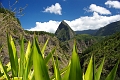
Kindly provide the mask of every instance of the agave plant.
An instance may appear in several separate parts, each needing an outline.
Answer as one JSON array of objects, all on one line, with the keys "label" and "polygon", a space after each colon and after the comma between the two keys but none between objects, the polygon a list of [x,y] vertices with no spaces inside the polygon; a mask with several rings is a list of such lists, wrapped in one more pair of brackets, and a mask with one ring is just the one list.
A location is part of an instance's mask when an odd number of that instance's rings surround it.
[{"label": "agave plant", "polygon": [[[11,80],[11,79],[14,80],[100,80],[101,74],[103,67],[104,62],[105,60],[105,56],[103,59],[99,67],[96,69],[94,57],[94,55],[92,55],[86,71],[87,72],[83,72],[81,68],[79,57],[77,53],[77,50],[76,43],[74,42],[72,55],[68,65],[64,68],[61,71],[59,68],[59,63],[57,57],[55,60],[53,56],[53,55],[55,52],[55,47],[45,58],[44,52],[47,44],[49,40],[50,39],[48,39],[41,50],[39,47],[38,41],[36,37],[33,38],[33,42],[31,46],[31,42],[29,40],[26,52],[24,54],[24,39],[22,36],[21,40],[20,49],[20,56],[18,59],[17,52],[14,42],[13,38],[9,35],[7,35],[8,51],[10,59],[10,61],[5,67],[2,63],[1,58],[0,61],[0,71],[1,71],[0,75],[1,75],[0,79]],[[108,75],[105,80],[114,80],[116,72],[118,67],[119,61],[118,61],[112,70]],[[52,60],[54,68],[54,74],[53,76],[49,76],[48,71],[48,66],[47,68],[48,63],[51,58],[52,58]],[[12,73],[9,73],[10,72]]]},{"label": "agave plant", "polygon": [[[36,78],[37,75],[36,75],[36,69],[38,69],[37,71],[41,70],[45,71],[44,70],[47,68],[43,69],[36,68],[40,66],[38,64],[40,61],[40,65],[42,63],[42,65],[45,64],[44,66],[46,66],[48,62],[52,56],[53,52],[54,54],[55,49],[52,50],[48,55],[48,57],[47,55],[45,59],[44,56],[44,51],[49,39],[46,42],[42,49],[42,51],[40,51],[39,46],[37,42],[37,40],[38,39],[34,38],[33,45],[32,47],[30,40],[28,43],[27,49],[25,54],[24,51],[24,39],[22,36],[20,43],[20,58],[18,58],[17,51],[15,46],[14,41],[12,37],[13,36],[7,35],[8,49],[9,56],[10,58],[10,62],[5,66],[3,66],[1,59],[0,62],[0,68],[2,77],[1,75],[0,79],[12,80],[10,79],[17,80],[33,80],[35,75]],[[39,58],[39,54],[43,55],[42,56],[41,58]],[[34,65],[34,69],[33,71],[31,70]],[[41,59],[43,58],[43,64],[42,61]],[[11,74],[7,73],[10,72],[11,72]],[[38,51],[39,53],[36,52]],[[37,67],[36,65],[37,62]],[[6,67],[8,68],[5,68]],[[40,73],[37,73],[38,74]],[[10,76],[11,75],[13,76]]]}]

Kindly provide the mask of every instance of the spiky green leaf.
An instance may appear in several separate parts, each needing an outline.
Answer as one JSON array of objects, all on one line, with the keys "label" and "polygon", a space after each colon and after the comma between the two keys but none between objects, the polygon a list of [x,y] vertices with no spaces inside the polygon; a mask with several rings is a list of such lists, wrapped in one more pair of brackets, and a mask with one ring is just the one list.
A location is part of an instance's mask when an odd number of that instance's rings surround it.
[{"label": "spiky green leaf", "polygon": [[5,75],[5,79],[8,80],[10,80],[9,75],[8,76],[7,71],[3,65],[1,61],[1,58],[0,61],[0,68],[4,74]]},{"label": "spiky green leaf", "polygon": [[72,55],[70,68],[69,79],[70,80],[82,80],[82,72],[79,59],[77,52],[76,43],[74,43]]},{"label": "spiky green leaf", "polygon": [[89,63],[85,74],[84,77],[85,80],[93,80],[93,58],[92,55]]},{"label": "spiky green leaf", "polygon": [[56,55],[56,60],[52,57],[54,68],[54,70],[55,80],[61,80],[61,77],[58,65],[58,60]]},{"label": "spiky green leaf", "polygon": [[44,60],[45,60],[45,64],[47,64],[50,59],[51,59],[53,54],[54,54],[55,50],[55,47],[47,56]]},{"label": "spiky green leaf", "polygon": [[48,73],[47,68],[45,63],[41,52],[39,48],[38,43],[36,39],[37,38],[34,38],[33,45],[33,64],[34,70],[35,80],[50,80]]},{"label": "spiky green leaf", "polygon": [[95,74],[95,80],[100,80],[100,78],[102,71],[104,63],[105,57],[104,57],[101,64],[100,65],[96,73]]},{"label": "spiky green leaf", "polygon": [[20,43],[20,57],[19,70],[19,77],[22,77],[24,72],[25,64],[25,60],[24,47],[24,39],[22,35]]},{"label": "spiky green leaf", "polygon": [[49,37],[43,47],[41,52],[44,59],[44,52],[49,40]]},{"label": "spiky green leaf", "polygon": [[29,64],[33,62],[31,62],[32,57],[31,50],[32,52],[31,48],[31,44],[29,40],[28,44],[25,57],[25,71],[23,76],[23,80],[27,80],[28,78],[29,72],[30,74],[30,70],[32,66],[32,65]]},{"label": "spiky green leaf", "polygon": [[114,67],[108,75],[105,80],[114,80],[115,79],[116,73],[118,67],[119,61],[118,61]]},{"label": "spiky green leaf", "polygon": [[60,72],[64,75],[62,79],[63,80],[69,80],[69,76],[70,70],[71,61],[70,61],[68,66],[62,70],[65,70]]},{"label": "spiky green leaf", "polygon": [[[17,66],[18,68],[17,61],[15,61],[17,58],[16,52],[13,40],[11,36],[7,34],[7,37],[8,49],[10,60],[11,67],[12,73],[13,78],[14,77],[17,76],[18,72],[18,69]],[[15,51],[14,52],[14,50],[15,50]]]}]

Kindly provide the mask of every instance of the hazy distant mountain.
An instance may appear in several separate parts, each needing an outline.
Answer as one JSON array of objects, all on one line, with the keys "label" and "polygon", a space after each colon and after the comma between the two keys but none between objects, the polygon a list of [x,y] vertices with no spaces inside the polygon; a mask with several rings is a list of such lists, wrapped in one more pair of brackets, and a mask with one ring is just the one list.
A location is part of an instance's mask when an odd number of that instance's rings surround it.
[{"label": "hazy distant mountain", "polygon": [[103,36],[112,35],[113,33],[120,32],[120,21],[116,21],[118,22],[114,22],[105,26],[105,27],[100,28],[96,33],[95,35],[99,36]]},{"label": "hazy distant mountain", "polygon": [[75,36],[75,33],[65,21],[62,21],[58,27],[55,33],[55,35],[60,41],[64,41],[69,40]]},{"label": "hazy distant mountain", "polygon": [[99,30],[97,29],[93,30],[89,29],[89,30],[77,31],[75,31],[77,35],[78,34],[88,34],[93,35]]}]

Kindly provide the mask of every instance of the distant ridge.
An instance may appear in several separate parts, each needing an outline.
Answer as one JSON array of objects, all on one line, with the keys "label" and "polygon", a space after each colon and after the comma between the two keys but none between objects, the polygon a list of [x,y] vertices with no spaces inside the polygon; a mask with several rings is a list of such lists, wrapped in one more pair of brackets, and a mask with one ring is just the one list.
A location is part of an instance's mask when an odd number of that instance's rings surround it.
[{"label": "distant ridge", "polygon": [[95,33],[99,30],[97,29],[93,30],[89,29],[89,30],[77,31],[75,31],[77,35],[78,34],[86,34],[95,35]]},{"label": "distant ridge", "polygon": [[117,32],[120,32],[120,21],[116,21],[118,22],[114,22],[105,26],[105,27],[100,28],[96,33],[95,35],[98,36],[106,36],[111,35]]},{"label": "distant ridge", "polygon": [[75,36],[75,33],[65,21],[62,21],[58,27],[55,33],[55,35],[60,41],[64,41],[69,40]]}]

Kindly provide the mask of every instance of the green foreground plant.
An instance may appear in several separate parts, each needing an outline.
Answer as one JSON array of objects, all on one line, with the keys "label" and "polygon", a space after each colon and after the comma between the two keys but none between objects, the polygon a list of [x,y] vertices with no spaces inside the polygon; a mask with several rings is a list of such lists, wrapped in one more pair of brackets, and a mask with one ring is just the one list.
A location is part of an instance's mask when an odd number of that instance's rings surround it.
[{"label": "green foreground plant", "polygon": [[[100,80],[101,73],[103,68],[104,60],[105,62],[105,56],[103,59],[99,67],[96,70],[95,61],[94,55],[92,55],[89,63],[85,73],[83,71],[81,67],[79,57],[77,53],[77,51],[76,42],[74,42],[72,55],[68,65],[64,69],[60,70],[59,69],[59,62],[57,58],[55,59],[53,56],[53,54],[57,56],[58,55],[53,53],[55,53],[55,47],[46,57],[44,54],[45,49],[49,40],[50,39],[48,39],[41,50],[39,47],[38,41],[36,37],[37,36],[34,36],[32,45],[30,41],[29,40],[28,45],[25,53],[24,48],[24,40],[23,36],[21,39],[20,50],[20,58],[18,58],[17,51],[14,42],[13,38],[9,35],[7,35],[8,51],[10,59],[10,62],[6,65],[4,67],[0,58],[0,80],[2,79],[3,80]],[[105,80],[114,80],[118,66],[119,62],[119,60],[114,67],[108,75]],[[54,74],[51,78],[48,73],[48,63],[51,58],[52,58],[52,60],[54,68]]]}]

